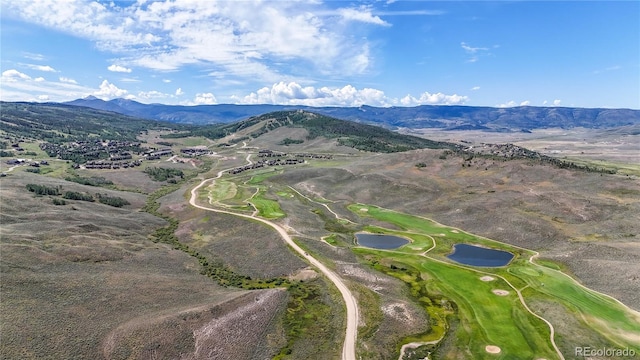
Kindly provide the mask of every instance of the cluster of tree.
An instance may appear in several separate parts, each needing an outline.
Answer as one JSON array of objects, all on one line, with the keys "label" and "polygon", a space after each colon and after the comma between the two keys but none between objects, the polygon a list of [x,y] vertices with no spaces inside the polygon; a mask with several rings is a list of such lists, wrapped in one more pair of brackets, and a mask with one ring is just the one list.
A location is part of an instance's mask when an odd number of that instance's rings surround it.
[{"label": "cluster of tree", "polygon": [[[110,196],[106,194],[96,194],[95,198],[91,194],[73,191],[66,191],[62,193],[62,186],[52,187],[44,185],[30,183],[26,185],[27,190],[38,195],[48,195],[57,196],[62,195],[62,199],[94,202],[96,197],[100,203],[115,207],[122,207],[126,205],[130,205],[129,201],[120,197]],[[65,205],[66,201],[54,198],[52,202],[56,205]]]},{"label": "cluster of tree", "polygon": [[112,185],[115,184],[111,181],[102,177],[90,177],[90,178],[78,176],[69,176],[64,179],[71,182],[73,182],[78,183],[84,185],[95,186],[99,186]]},{"label": "cluster of tree", "polygon": [[300,139],[293,139],[286,137],[288,138],[283,139],[280,143],[277,144],[281,145],[285,145],[286,146],[292,144],[300,144],[304,143],[304,140]]},{"label": "cluster of tree", "polygon": [[126,205],[130,205],[130,202],[123,198],[111,196],[109,196],[105,194],[96,194],[97,199],[100,203],[115,207],[122,207]]},{"label": "cluster of tree", "polygon": [[45,185],[33,184],[32,185],[31,183],[26,185],[27,190],[31,192],[33,192],[38,195],[60,195],[61,191],[60,192],[60,187],[50,187]]},{"label": "cluster of tree", "polygon": [[153,180],[158,181],[165,181],[171,178],[177,177],[184,178],[184,174],[182,170],[169,168],[155,167],[149,167],[143,171],[150,176]]},{"label": "cluster of tree", "polygon": [[96,201],[92,195],[85,193],[78,192],[72,191],[66,191],[62,196],[64,199],[75,200],[92,202]]}]

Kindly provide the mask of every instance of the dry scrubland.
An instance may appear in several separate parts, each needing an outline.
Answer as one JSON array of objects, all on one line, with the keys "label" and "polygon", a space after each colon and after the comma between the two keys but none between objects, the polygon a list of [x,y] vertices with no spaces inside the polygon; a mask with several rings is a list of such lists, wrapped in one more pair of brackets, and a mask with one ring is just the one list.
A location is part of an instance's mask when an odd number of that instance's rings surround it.
[{"label": "dry scrubland", "polygon": [[[2,271],[0,314],[2,325],[1,357],[9,359],[76,359],[175,358],[182,355],[188,358],[234,358],[227,354],[238,354],[245,358],[270,358],[282,345],[282,337],[276,323],[287,302],[286,293],[278,289],[251,292],[222,288],[199,273],[200,267],[195,259],[168,246],[151,242],[148,235],[156,228],[165,225],[165,221],[137,210],[145,203],[144,195],[96,188],[17,171],[1,179]],[[125,198],[132,204],[120,209],[97,203],[67,200],[67,206],[54,206],[49,196],[36,196],[25,189],[26,182],[54,186],[62,185],[65,190],[107,193]]]},{"label": "dry scrubland", "polygon": [[[305,139],[306,129],[279,128],[258,138],[227,148],[211,147],[220,154],[210,158],[214,168],[200,178],[214,177],[218,171],[246,164],[247,155],[266,148],[288,152],[335,152],[333,160],[312,160],[303,165],[246,172],[230,178],[238,185],[246,186],[233,201],[242,204],[258,184],[286,216],[275,220],[292,234],[299,244],[346,279],[360,306],[359,354],[368,359],[391,359],[399,354],[399,342],[429,329],[431,322],[404,282],[373,270],[351,251],[353,233],[367,225],[394,226],[371,219],[364,221],[345,208],[351,203],[365,203],[422,216],[486,237],[541,252],[541,259],[555,259],[565,271],[589,287],[613,296],[640,311],[640,183],[637,177],[569,171],[520,160],[504,161],[475,158],[467,162],[455,155],[443,156],[442,150],[421,150],[392,154],[365,153],[319,138],[291,146],[276,145],[286,138]],[[286,343],[287,292],[281,289],[246,291],[221,287],[201,274],[198,260],[168,246],[151,242],[149,235],[167,222],[139,210],[147,201],[144,194],[90,187],[16,170],[1,180],[2,272],[0,313],[3,326],[0,353],[3,358],[214,358],[272,358]],[[181,242],[243,275],[259,278],[299,275],[308,265],[291,251],[270,227],[235,217],[205,211],[188,206],[187,192],[197,183],[195,179],[160,199],[160,213],[180,220],[176,234]],[[308,281],[318,288],[318,303],[312,329],[294,342],[289,358],[333,359],[338,356],[343,338],[344,306],[332,287],[320,278]],[[566,309],[542,299],[532,299],[531,307],[545,317],[557,319],[561,350],[570,355],[572,344],[608,344],[596,333],[585,330]],[[25,190],[26,182],[62,187],[66,190],[107,193],[127,199],[132,204],[119,209],[96,203],[67,200],[67,205],[55,206],[47,195],[38,197]],[[151,181],[140,169],[102,172],[78,171],[81,176],[104,176],[121,188],[150,193],[164,184]],[[445,337],[437,355],[455,354],[455,339]],[[210,143],[203,139],[170,139],[184,145]],[[152,165],[187,169],[188,164],[173,164],[164,160]],[[322,204],[355,223],[339,222]],[[273,172],[259,181],[253,175]],[[330,244],[319,240],[333,233]],[[452,317],[450,334],[459,324]],[[155,132],[146,140],[159,141]]]},{"label": "dry scrubland", "polygon": [[306,267],[306,263],[288,249],[285,243],[276,232],[263,224],[236,217],[231,215],[208,212],[186,205],[183,195],[186,188],[184,188],[160,199],[162,204],[160,211],[180,220],[180,225],[176,233],[180,241],[199,251],[210,259],[222,262],[236,272],[256,278],[268,278],[282,276],[288,276]]}]

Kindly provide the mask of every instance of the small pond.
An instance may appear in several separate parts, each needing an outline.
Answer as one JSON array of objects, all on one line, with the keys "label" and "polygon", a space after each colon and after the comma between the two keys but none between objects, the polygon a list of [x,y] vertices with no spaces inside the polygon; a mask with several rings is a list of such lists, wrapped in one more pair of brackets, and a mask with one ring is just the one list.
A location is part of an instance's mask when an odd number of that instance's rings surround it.
[{"label": "small pond", "polygon": [[410,242],[407,239],[396,236],[383,234],[357,233],[355,235],[359,245],[371,248],[382,249],[396,249]]},{"label": "small pond", "polygon": [[449,259],[462,264],[483,267],[494,267],[505,266],[513,259],[514,255],[509,252],[481,247],[465,244],[455,244],[453,253],[447,256]]}]

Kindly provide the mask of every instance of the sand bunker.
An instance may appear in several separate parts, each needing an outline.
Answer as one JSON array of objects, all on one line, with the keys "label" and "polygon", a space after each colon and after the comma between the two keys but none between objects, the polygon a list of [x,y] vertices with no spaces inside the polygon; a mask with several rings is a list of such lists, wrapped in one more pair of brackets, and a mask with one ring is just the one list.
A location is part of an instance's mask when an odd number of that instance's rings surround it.
[{"label": "sand bunker", "polygon": [[490,276],[484,276],[479,279],[486,282],[493,281],[496,279],[494,277]]},{"label": "sand bunker", "polygon": [[502,351],[501,350],[498,346],[491,345],[487,345],[485,348],[486,352],[493,354],[498,354]]},{"label": "sand bunker", "polygon": [[495,289],[491,291],[493,292],[493,293],[500,296],[505,296],[509,294],[509,292],[505,290],[497,289]]}]

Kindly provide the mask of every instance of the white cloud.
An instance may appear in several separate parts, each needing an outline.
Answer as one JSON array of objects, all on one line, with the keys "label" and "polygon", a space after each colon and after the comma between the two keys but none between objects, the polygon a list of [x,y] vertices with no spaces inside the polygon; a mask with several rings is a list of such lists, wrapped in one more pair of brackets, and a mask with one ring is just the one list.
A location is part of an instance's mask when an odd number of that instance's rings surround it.
[{"label": "white cloud", "polygon": [[47,101],[49,100],[49,96],[47,95],[40,95],[36,98],[39,98],[37,99],[43,101]]},{"label": "white cloud", "polygon": [[26,64],[22,64],[25,66],[31,69],[39,71],[48,72],[57,72],[55,69],[50,66],[46,65]]},{"label": "white cloud", "polygon": [[153,90],[149,91],[144,92],[144,91],[139,92],[137,97],[141,99],[152,99],[167,98],[172,96],[170,94],[166,94],[159,91]]},{"label": "white cloud", "polygon": [[[467,62],[477,62],[481,56],[486,56],[491,55],[490,50],[489,48],[485,47],[474,47],[469,45],[465,42],[461,42],[461,46],[470,57],[467,60]],[[493,48],[498,48],[499,46],[494,44]]]},{"label": "white cloud", "polygon": [[396,105],[403,106],[413,106],[425,104],[461,104],[468,100],[466,96],[424,93],[417,98],[409,95],[402,99],[390,98],[381,90],[369,88],[358,89],[351,85],[338,88],[303,86],[295,82],[278,82],[269,87],[265,87],[243,97],[232,97],[235,102],[241,104],[278,104],[293,105],[320,106],[357,106],[366,105],[383,107]]},{"label": "white cloud", "polygon": [[177,96],[180,96],[184,94],[183,90],[181,88],[177,88],[175,92],[176,97]]},{"label": "white cloud", "polygon": [[512,100],[510,101],[508,101],[508,102],[496,105],[496,107],[503,108],[510,107],[514,107],[519,105],[514,101]]},{"label": "white cloud", "polygon": [[162,81],[165,83],[171,83],[171,80],[169,79],[163,79]]},{"label": "white cloud", "polygon": [[212,105],[217,104],[217,100],[215,97],[212,93],[198,93],[191,104],[189,105]]},{"label": "white cloud", "polygon": [[244,97],[234,97],[237,103],[246,104],[277,104],[296,105],[319,106],[358,106],[366,104],[374,104],[380,106],[387,106],[386,98],[383,92],[379,90],[366,88],[361,90],[357,89],[351,85],[347,85],[341,88],[332,88],[324,87],[320,88],[308,87],[304,87],[294,82],[281,82],[273,84],[271,88],[265,87]]},{"label": "white cloud", "polygon": [[456,105],[463,104],[468,100],[468,96],[461,96],[456,94],[450,95],[446,95],[442,93],[432,93],[426,92],[422,94],[418,98],[408,95],[401,99],[400,102],[403,106],[434,105]]},{"label": "white cloud", "polygon": [[110,84],[108,80],[104,80],[100,85],[99,89],[92,94],[97,97],[102,98],[103,100],[115,98],[119,98],[124,97],[130,99],[136,97],[129,94],[127,90],[118,88],[117,86],[111,83]]},{"label": "white cloud", "polygon": [[73,79],[64,77],[59,77],[59,81],[65,83],[73,84],[77,84],[77,81]]},{"label": "white cloud", "polygon": [[553,105],[555,106],[559,106],[561,102],[561,100],[557,99],[553,101]]},{"label": "white cloud", "polygon": [[391,26],[391,24],[383,20],[378,16],[373,15],[370,7],[362,6],[358,8],[346,8],[338,9],[339,15],[346,20],[363,22],[366,23],[384,26]]},{"label": "white cloud", "polygon": [[530,101],[528,100],[524,100],[526,101],[522,101],[520,104],[520,106],[526,106],[530,105]]},{"label": "white cloud", "polygon": [[490,49],[483,47],[474,47],[470,46],[464,42],[463,43],[462,41],[461,46],[465,51],[469,53],[474,54],[480,51],[487,51]]},{"label": "white cloud", "polygon": [[23,57],[24,57],[31,60],[38,61],[43,61],[46,59],[44,55],[36,53],[24,52],[23,53]]},{"label": "white cloud", "polygon": [[31,77],[14,69],[10,69],[3,72],[2,73],[1,78],[3,82],[14,82],[20,80],[29,80],[32,78]]},{"label": "white cloud", "polygon": [[14,69],[3,71],[0,81],[0,98],[4,101],[43,101],[42,95],[48,96],[47,101],[53,101],[57,102],[73,100],[78,98],[85,97],[95,91],[95,89],[90,88],[73,83],[54,81],[47,81],[44,77],[39,77],[34,79]]},{"label": "white cloud", "polygon": [[475,91],[480,90],[480,86],[474,86],[474,87],[470,89],[473,91]]},{"label": "white cloud", "polygon": [[206,65],[235,77],[273,82],[283,78],[294,79],[296,74],[282,74],[281,62],[295,63],[294,72],[307,75],[310,70],[320,71],[324,75],[348,76],[366,73],[371,67],[370,43],[365,36],[352,36],[349,23],[362,22],[385,26],[391,25],[365,7],[327,10],[327,6],[319,1],[306,2],[296,1],[205,1],[125,2],[121,5],[73,0],[62,2],[57,1],[25,2],[21,0],[6,0],[6,12],[23,20],[93,41],[100,50],[118,54],[118,66],[127,69],[136,66],[165,71],[175,70],[190,64]]},{"label": "white cloud", "polygon": [[106,68],[110,71],[115,72],[127,73],[131,73],[132,71],[132,69],[121,66],[119,65],[113,64]]}]

